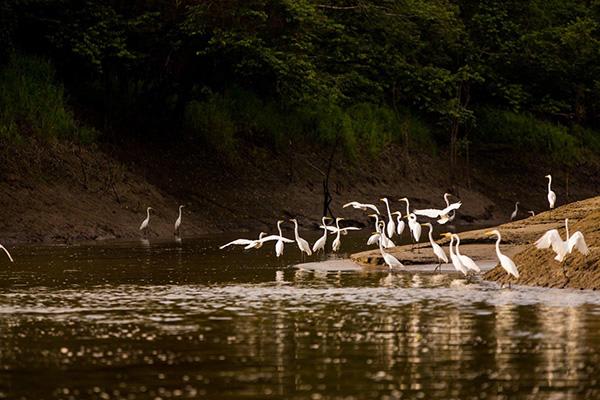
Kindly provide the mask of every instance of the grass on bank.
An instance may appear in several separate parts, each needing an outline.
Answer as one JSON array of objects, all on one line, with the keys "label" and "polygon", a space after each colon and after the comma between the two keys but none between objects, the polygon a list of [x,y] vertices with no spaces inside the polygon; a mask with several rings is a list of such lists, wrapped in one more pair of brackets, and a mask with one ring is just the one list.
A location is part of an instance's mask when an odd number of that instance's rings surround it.
[{"label": "grass on bank", "polygon": [[96,135],[94,130],[78,124],[67,104],[66,96],[62,85],[57,82],[53,66],[46,60],[37,57],[17,55],[13,55],[7,63],[0,67],[0,138],[12,141],[20,141],[24,135],[30,135],[45,140],[51,140],[55,139],[88,142],[93,141]]},{"label": "grass on bank", "polygon": [[227,155],[234,155],[243,141],[269,144],[276,148],[283,147],[291,141],[315,143],[325,145],[337,143],[343,148],[345,154],[353,158],[365,156],[374,157],[391,143],[416,143],[435,152],[436,148],[429,125],[407,111],[398,116],[389,106],[366,103],[360,103],[344,108],[325,99],[313,102],[308,102],[293,109],[286,109],[271,101],[263,101],[254,94],[240,90],[233,90],[222,94],[210,94],[206,99],[191,101],[186,108],[184,125],[189,133],[204,140],[207,145]]}]

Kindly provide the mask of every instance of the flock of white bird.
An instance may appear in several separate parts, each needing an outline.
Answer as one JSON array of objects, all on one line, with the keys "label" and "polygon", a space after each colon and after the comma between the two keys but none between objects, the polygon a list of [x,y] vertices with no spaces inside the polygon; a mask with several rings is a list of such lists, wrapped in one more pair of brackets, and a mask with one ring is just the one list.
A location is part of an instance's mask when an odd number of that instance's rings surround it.
[{"label": "flock of white bird", "polygon": [[[432,250],[438,261],[434,271],[450,261],[455,269],[466,276],[472,273],[480,273],[481,269],[473,259],[460,252],[460,238],[457,234],[448,232],[441,235],[449,239],[449,260],[444,250],[433,238],[433,226],[430,222],[420,223],[417,216],[435,219],[439,225],[443,225],[454,220],[457,210],[462,206],[461,202],[450,203],[450,193],[444,193],[446,207],[442,209],[410,209],[410,203],[407,197],[397,200],[406,204],[406,213],[403,218],[401,211],[391,211],[389,199],[385,198],[380,199],[385,205],[387,218],[380,212],[377,205],[355,201],[344,204],[343,208],[351,207],[368,212],[374,212],[368,216],[374,218],[375,232],[367,239],[367,245],[378,245],[384,263],[391,269],[405,267],[397,258],[385,250],[396,246],[393,240],[394,235],[400,237],[407,226],[411,239],[415,244],[420,241],[423,226],[428,228],[428,237]],[[299,235],[297,219],[293,219],[295,240],[303,258],[319,252],[325,252],[328,234],[335,235],[331,248],[334,253],[341,248],[341,236],[358,227],[340,227],[341,217],[335,219],[335,224],[328,225],[329,217],[323,217],[320,226],[324,234],[318,238],[312,246]],[[552,248],[556,254],[555,260],[562,262],[575,248],[585,255],[590,253],[582,233],[578,231],[569,237],[568,218],[565,223],[567,239],[563,241],[556,228],[546,232],[534,245],[539,249]],[[280,219],[277,223],[278,235],[268,235],[262,231],[257,239],[237,239],[221,246],[220,250],[232,246],[242,246],[246,249],[259,248],[266,242],[275,241],[275,253],[278,258],[284,253],[284,243],[293,243],[294,241],[283,236],[281,226],[284,221]],[[489,236],[496,236],[496,254],[501,267],[511,276],[519,279],[519,271],[514,261],[500,251],[501,233],[496,229],[485,233]],[[556,201],[556,195],[551,188],[552,175],[547,175],[548,183],[548,201],[550,210],[554,208]],[[515,210],[511,216],[511,220],[516,218],[518,211],[518,201]],[[406,224],[403,219],[408,219]],[[528,212],[535,215],[533,211]]]},{"label": "flock of white bird", "polygon": [[[351,207],[373,213],[368,215],[374,219],[375,232],[367,239],[367,245],[377,244],[385,264],[391,269],[396,267],[403,268],[403,264],[394,256],[385,250],[396,246],[392,239],[395,235],[400,237],[407,227],[413,243],[419,243],[421,236],[422,226],[429,227],[428,236],[432,251],[439,261],[434,271],[449,261],[444,250],[433,238],[433,226],[430,222],[418,223],[417,216],[435,219],[439,225],[443,225],[454,220],[457,210],[463,205],[460,201],[453,203],[449,202],[450,193],[445,193],[443,197],[447,206],[442,209],[414,209],[411,213],[409,200],[405,197],[397,200],[406,204],[406,213],[403,218],[400,211],[392,212],[388,198],[379,199],[385,204],[387,215],[387,223],[376,205],[354,201],[345,204],[343,208]],[[298,222],[295,218],[290,220],[294,225],[295,240],[303,259],[305,255],[310,256],[314,253],[325,252],[328,234],[336,235],[330,248],[335,253],[341,248],[341,237],[350,231],[361,229],[356,227],[341,227],[339,222],[345,219],[338,216],[333,225],[328,225],[329,217],[322,217],[320,228],[324,231],[312,246],[300,236]],[[585,255],[589,253],[583,234],[578,231],[569,236],[568,219],[565,219],[566,239],[562,239],[558,231],[554,229],[547,231],[534,245],[539,249],[551,248],[556,254],[555,260],[561,262],[575,249]],[[268,242],[275,242],[275,253],[277,257],[283,255],[285,243],[293,243],[294,241],[283,236],[281,226],[284,221],[280,219],[277,223],[278,234],[271,235],[261,232],[257,239],[237,239],[221,246],[220,250],[232,246],[241,246],[245,249],[258,249]],[[450,261],[455,269],[465,275],[482,272],[480,267],[469,257],[460,253],[460,237],[456,234],[448,232],[441,235],[450,239],[449,246]],[[519,273],[516,265],[511,259],[500,251],[501,233],[497,230],[490,230],[485,235],[496,236],[496,253],[501,266],[509,275],[519,278]],[[548,192],[547,196],[550,210],[554,208],[556,201],[556,194],[551,190],[552,176],[547,174],[548,184]],[[146,237],[148,232],[152,207],[146,209],[146,217],[138,228]],[[182,210],[185,206],[179,205],[179,213],[174,225],[175,236],[179,236],[182,219]],[[12,263],[14,261],[7,249],[0,244],[0,249],[4,251]],[[517,216],[519,202],[511,216],[511,220]],[[406,224],[403,219],[408,219]],[[528,211],[534,215],[534,211]]]}]

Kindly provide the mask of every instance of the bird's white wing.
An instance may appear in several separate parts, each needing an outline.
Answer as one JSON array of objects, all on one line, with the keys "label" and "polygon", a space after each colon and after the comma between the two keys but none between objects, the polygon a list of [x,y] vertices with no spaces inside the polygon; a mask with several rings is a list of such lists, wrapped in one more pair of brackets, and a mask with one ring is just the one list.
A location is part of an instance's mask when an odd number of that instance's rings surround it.
[{"label": "bird's white wing", "polygon": [[355,227],[344,227],[346,228],[341,228],[340,231],[345,232],[343,231],[357,230],[361,230],[361,228]]},{"label": "bird's white wing", "polygon": [[219,247],[221,249],[223,249],[229,246],[234,245],[247,245],[255,241],[247,239],[237,239],[235,240],[230,242],[226,244]]},{"label": "bird's white wing", "polygon": [[343,205],[343,209],[344,208],[351,206],[354,208],[363,210],[370,209],[374,211],[378,214],[380,214],[379,210],[378,209],[375,205],[371,204],[361,203],[354,201]]},{"label": "bird's white wing", "polygon": [[329,232],[337,233],[337,228],[334,226],[326,226],[320,225],[319,227],[322,229],[326,228]]},{"label": "bird's white wing", "polygon": [[570,237],[567,244],[569,253],[571,253],[573,249],[574,248],[578,248],[576,249],[584,255],[585,255],[589,254],[589,250],[584,238],[583,234],[579,231],[577,231]]},{"label": "bird's white wing", "polygon": [[560,235],[556,229],[553,229],[548,231],[539,239],[535,243],[536,248],[541,249],[545,249],[551,247],[554,252],[558,253],[562,250],[563,246],[563,241],[560,236]]},{"label": "bird's white wing", "polygon": [[293,243],[294,241],[278,235],[268,235],[270,236],[262,237],[264,238],[258,240],[258,242],[262,243],[270,241],[277,241],[281,240],[282,242],[289,243]]},{"label": "bird's white wing", "polygon": [[11,262],[14,262],[13,257],[12,259],[11,255],[6,248],[2,245],[0,245],[0,249],[2,249],[6,254]]},{"label": "bird's white wing", "polygon": [[361,204],[355,201],[353,201],[348,203],[347,203],[343,205],[343,208],[351,207],[358,208],[360,205]]},{"label": "bird's white wing", "polygon": [[380,214],[380,213],[378,209],[375,205],[371,204],[363,204],[365,207],[374,211],[378,214]]},{"label": "bird's white wing", "polygon": [[442,213],[443,210],[433,209],[421,209],[419,210],[413,210],[413,213],[417,215],[425,216],[431,218],[436,218],[443,214]]},{"label": "bird's white wing", "polygon": [[461,202],[457,202],[457,203],[450,204],[449,206],[442,210],[441,211],[441,215],[443,215],[447,214],[453,210],[456,210],[461,207],[462,203]]}]

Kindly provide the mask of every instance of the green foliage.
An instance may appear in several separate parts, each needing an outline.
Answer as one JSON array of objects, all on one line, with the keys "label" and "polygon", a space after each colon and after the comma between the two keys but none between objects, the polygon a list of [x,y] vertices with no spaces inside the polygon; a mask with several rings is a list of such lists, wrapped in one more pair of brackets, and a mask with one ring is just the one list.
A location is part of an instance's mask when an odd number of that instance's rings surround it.
[{"label": "green foliage", "polygon": [[15,140],[24,133],[33,135],[45,139],[64,139],[88,142],[94,139],[95,133],[92,129],[79,127],[66,103],[63,87],[55,82],[54,69],[48,61],[36,57],[13,56],[7,65],[0,70],[0,136],[6,138]]},{"label": "green foliage", "polygon": [[203,139],[207,145],[231,157],[236,151],[236,144],[240,141],[249,141],[260,144],[270,144],[276,148],[282,148],[285,144],[302,142],[330,146],[340,146],[346,155],[353,157],[376,157],[388,144],[401,143],[406,138],[416,143],[434,146],[429,127],[418,118],[406,111],[399,115],[387,106],[368,103],[361,103],[345,108],[325,99],[307,102],[293,109],[285,109],[273,102],[265,102],[252,93],[239,89],[220,94],[212,94],[202,101],[192,100],[186,107],[185,127],[189,133]]},{"label": "green foliage", "polygon": [[502,143],[511,145],[517,151],[531,152],[532,151],[551,156],[553,160],[566,164],[572,164],[581,160],[589,151],[596,152],[600,151],[600,136],[597,132],[577,126],[570,133],[568,128],[562,125],[541,120],[530,114],[524,113],[518,114],[510,111],[488,108],[483,108],[477,112],[478,127],[474,136],[479,143]]}]

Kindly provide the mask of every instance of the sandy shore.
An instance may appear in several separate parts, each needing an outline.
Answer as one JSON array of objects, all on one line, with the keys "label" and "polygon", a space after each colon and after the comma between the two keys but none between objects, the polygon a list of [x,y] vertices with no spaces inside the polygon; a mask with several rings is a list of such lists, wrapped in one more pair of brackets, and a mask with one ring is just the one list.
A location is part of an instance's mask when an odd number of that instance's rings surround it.
[{"label": "sandy shore", "polygon": [[[529,218],[497,226],[502,235],[501,251],[513,259],[518,266],[521,276],[516,282],[514,278],[509,281],[514,283],[550,287],[564,287],[592,289],[600,289],[600,196],[568,204],[549,212],[544,212]],[[555,255],[551,250],[539,250],[534,247],[533,243],[550,229],[558,229],[564,238],[564,218],[569,218],[570,233],[580,230],[584,235],[591,253],[586,257],[575,251],[561,264],[553,259]],[[491,229],[480,229],[461,233],[461,252],[477,261],[497,260],[494,246],[495,240],[485,236],[485,232]],[[438,262],[428,243],[422,243],[413,251],[410,246],[399,246],[388,251],[405,264],[430,264]],[[384,264],[378,249],[352,254],[353,261],[364,266],[370,267]],[[501,282],[509,282],[508,274],[498,266],[483,275],[485,279]],[[448,239],[442,239],[437,242],[442,245],[447,245]]]}]

